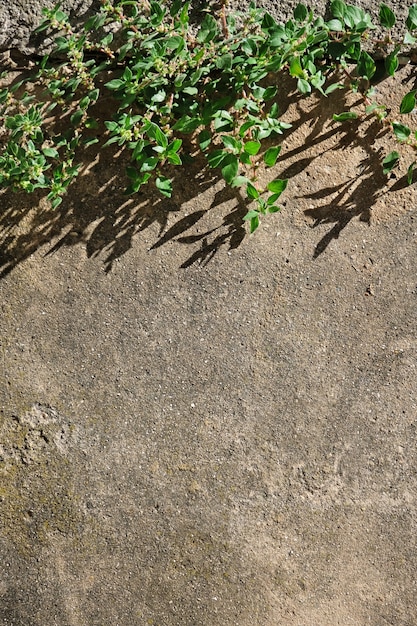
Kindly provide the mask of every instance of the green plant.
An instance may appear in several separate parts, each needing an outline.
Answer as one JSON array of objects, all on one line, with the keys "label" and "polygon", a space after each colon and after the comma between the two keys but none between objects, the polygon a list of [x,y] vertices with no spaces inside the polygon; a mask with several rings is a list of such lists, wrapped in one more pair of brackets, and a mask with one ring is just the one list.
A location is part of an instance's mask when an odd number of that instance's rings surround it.
[{"label": "green plant", "polygon": [[[219,170],[228,185],[242,189],[252,204],[246,216],[252,233],[258,227],[260,215],[280,211],[278,201],[287,184],[287,179],[272,179],[264,189],[259,187],[257,174],[260,168],[273,168],[281,152],[280,136],[291,126],[281,120],[278,103],[280,75],[285,71],[295,80],[299,93],[308,96],[314,89],[327,98],[335,90],[347,87],[362,93],[366,115],[375,115],[399,140],[417,147],[417,132],[389,117],[384,106],[373,101],[372,78],[377,68],[372,51],[384,55],[386,72],[392,76],[398,68],[400,55],[415,43],[414,33],[417,29],[417,4],[410,7],[406,24],[407,32],[403,42],[394,41],[390,32],[397,18],[387,5],[381,4],[379,15],[380,23],[387,33],[383,39],[372,42],[370,35],[375,28],[368,14],[358,7],[336,0],[331,3],[332,20],[316,17],[301,3],[295,8],[293,18],[282,24],[253,4],[243,14],[227,13],[224,3],[216,13],[207,10],[198,28],[189,24],[189,3],[175,0],[171,3],[142,0],[102,0],[101,10],[76,30],[59,6],[44,10],[45,20],[36,31],[54,35],[54,48],[51,54],[43,58],[34,77],[0,91],[0,109],[4,122],[0,168],[0,186],[31,192],[38,188],[45,189],[54,209],[59,205],[69,185],[78,175],[83,159],[82,148],[98,143],[99,149],[113,143],[130,153],[128,193],[135,193],[151,181],[164,197],[172,194],[172,167],[181,165],[184,158],[198,151],[206,156],[208,165]],[[113,108],[113,115],[103,123],[108,137],[103,146],[98,139],[100,119],[96,119],[94,107],[105,97]],[[404,96],[400,112],[404,114],[413,111],[416,101],[416,89]],[[399,162],[399,153],[393,152],[384,159],[383,166],[387,174]],[[345,111],[334,115],[334,121],[341,122],[357,117],[357,112]],[[411,163],[408,176],[410,183],[415,163]]]}]

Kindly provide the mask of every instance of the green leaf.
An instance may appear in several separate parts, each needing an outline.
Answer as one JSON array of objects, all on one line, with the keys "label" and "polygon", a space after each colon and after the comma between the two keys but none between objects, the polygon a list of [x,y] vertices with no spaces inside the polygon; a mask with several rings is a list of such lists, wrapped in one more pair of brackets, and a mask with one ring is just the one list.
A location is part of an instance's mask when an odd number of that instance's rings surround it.
[{"label": "green leaf", "polygon": [[204,130],[200,132],[198,137],[199,145],[201,150],[204,151],[208,148],[211,142],[212,137],[210,131],[206,129],[204,129]]},{"label": "green leaf", "polygon": [[406,22],[406,26],[409,31],[415,30],[417,27],[417,5],[413,3],[409,8],[408,16]]},{"label": "green leaf", "polygon": [[358,72],[359,76],[366,77],[369,81],[374,74],[376,70],[376,66],[374,61],[370,55],[366,51],[362,51],[360,55],[357,67]]},{"label": "green leaf", "polygon": [[96,30],[102,26],[103,26],[107,18],[107,14],[103,13],[102,14],[94,15],[87,20],[84,25],[84,29],[87,31],[92,30],[92,29]]},{"label": "green leaf", "polygon": [[338,89],[343,89],[344,87],[345,86],[341,83],[331,83],[325,90],[325,95],[328,95],[334,91]]},{"label": "green leaf", "polygon": [[133,43],[132,41],[128,41],[127,43],[121,46],[118,52],[118,57],[119,61],[123,60],[128,52],[132,49],[133,45]]},{"label": "green leaf", "polygon": [[247,153],[243,151],[239,156],[240,163],[250,166],[252,165],[251,160],[251,156]]},{"label": "green leaf", "polygon": [[170,9],[170,13],[171,17],[174,17],[179,14],[182,7],[182,0],[174,0],[174,1],[171,5]]},{"label": "green leaf", "polygon": [[308,14],[308,10],[306,6],[304,4],[300,3],[295,8],[293,12],[294,18],[297,22],[302,22],[307,18]]},{"label": "green leaf", "polygon": [[57,158],[59,155],[58,151],[56,149],[52,148],[44,148],[42,151],[45,156],[48,157],[53,158]]},{"label": "green leaf", "polygon": [[260,195],[258,191],[252,183],[248,182],[246,190],[247,192],[248,197],[252,199],[257,199],[259,196]]},{"label": "green leaf", "polygon": [[42,32],[46,30],[50,27],[50,23],[49,20],[45,20],[33,31],[35,35]]},{"label": "green leaf", "polygon": [[403,43],[407,45],[412,45],[416,43],[416,38],[414,37],[407,31],[404,36]]},{"label": "green leaf", "polygon": [[226,53],[218,58],[216,61],[216,66],[218,69],[227,70],[231,69],[232,65],[232,61],[233,57],[230,53]]},{"label": "green leaf", "polygon": [[85,110],[89,105],[90,104],[90,100],[89,96],[86,96],[80,100],[79,105],[80,109],[81,109]]},{"label": "green leaf", "polygon": [[179,155],[175,152],[170,152],[167,154],[167,158],[170,163],[174,165],[181,165],[182,163],[182,161]]},{"label": "green leaf", "polygon": [[63,197],[59,196],[55,198],[54,199],[52,202],[52,209],[54,209],[58,207],[62,202],[62,198]]},{"label": "green leaf", "polygon": [[85,147],[89,147],[89,146],[99,142],[99,139],[95,137],[90,137],[92,138],[86,138],[83,140],[83,144]]},{"label": "green leaf", "polygon": [[409,136],[411,132],[410,128],[407,126],[399,123],[393,122],[392,125],[395,136],[401,141],[405,141]]},{"label": "green leaf", "polygon": [[91,102],[96,102],[100,94],[100,90],[97,88],[93,90],[91,90],[88,94],[88,96]]},{"label": "green leaf", "polygon": [[407,170],[407,182],[410,186],[412,184],[413,180],[413,178],[414,168],[416,164],[416,161],[415,161],[411,163]]},{"label": "green leaf", "polygon": [[151,102],[155,103],[159,103],[164,102],[166,98],[166,94],[165,90],[161,89],[151,97]]},{"label": "green leaf", "polygon": [[256,155],[259,151],[261,144],[259,141],[249,141],[244,144],[244,151],[248,154],[252,156]]},{"label": "green leaf", "polygon": [[275,193],[271,195],[270,195],[267,200],[267,206],[269,206],[273,205],[278,198],[279,198],[280,194],[281,193]]},{"label": "green leaf", "polygon": [[163,176],[158,176],[155,181],[155,184],[157,188],[161,193],[167,197],[171,197],[172,193],[172,184],[171,180]]},{"label": "green leaf", "polygon": [[277,93],[277,87],[273,86],[268,86],[264,91],[263,96],[263,100],[266,101],[270,100],[270,99],[274,98]]},{"label": "green leaf", "polygon": [[122,80],[125,82],[129,82],[132,80],[133,76],[132,70],[131,70],[129,66],[127,66],[124,71],[122,75]]},{"label": "green leaf", "polygon": [[175,75],[174,84],[177,89],[181,88],[182,84],[183,84],[185,79],[187,78],[187,74],[183,73],[181,73],[176,76]]},{"label": "green leaf", "polygon": [[191,74],[190,79],[191,85],[194,85],[198,83],[203,74],[203,70],[202,68],[198,68]]},{"label": "green leaf", "polygon": [[381,105],[375,102],[374,102],[369,105],[366,106],[365,111],[367,115],[371,114],[374,111],[380,108]]},{"label": "green leaf", "polygon": [[198,92],[198,88],[194,86],[188,86],[182,90],[183,92],[184,93],[188,95],[196,95]]},{"label": "green leaf", "polygon": [[83,117],[85,111],[79,110],[72,115],[71,116],[70,120],[73,125],[76,126],[79,124]]},{"label": "green leaf", "polygon": [[253,120],[248,120],[247,122],[243,123],[239,130],[239,135],[242,137],[244,137],[247,131],[254,126],[256,122]]},{"label": "green leaf", "polygon": [[389,29],[393,27],[396,22],[396,18],[394,13],[386,4],[382,3],[379,10],[379,17],[381,25],[385,28]]},{"label": "green leaf", "polygon": [[168,144],[168,138],[159,127],[158,125],[150,121],[147,128],[146,128],[148,136],[155,139],[156,143],[163,148],[167,148]]},{"label": "green leaf", "polygon": [[415,95],[417,91],[417,90],[412,90],[405,95],[401,102],[400,109],[400,113],[403,114],[407,114],[413,111],[413,110],[416,106],[416,99]]},{"label": "green leaf", "polygon": [[181,51],[184,45],[184,38],[178,35],[174,35],[174,36],[169,37],[164,41],[164,45],[168,48],[167,49],[176,51],[178,53]]},{"label": "green leaf", "polygon": [[185,115],[173,126],[173,130],[178,130],[185,133],[192,133],[197,129],[201,122],[200,118],[196,117],[192,117]]},{"label": "green leaf", "polygon": [[114,136],[112,137],[111,137],[104,143],[102,147],[104,148],[114,143],[118,142],[120,138],[118,136]]},{"label": "green leaf", "polygon": [[104,48],[107,48],[113,40],[114,36],[112,32],[110,32],[100,41],[100,45]]},{"label": "green leaf", "polygon": [[251,210],[242,218],[246,221],[248,221],[257,216],[258,216],[258,211],[254,210]]},{"label": "green leaf", "polygon": [[399,66],[398,55],[400,48],[398,45],[390,54],[386,57],[384,62],[386,71],[390,76],[394,76],[395,73]]},{"label": "green leaf", "polygon": [[181,139],[175,139],[168,145],[167,150],[168,152],[173,153],[177,153],[181,147],[183,142],[182,141]]},{"label": "green leaf", "polygon": [[150,156],[152,157],[149,157],[145,158],[141,164],[140,169],[141,172],[146,172],[153,171],[156,167],[159,161],[158,157]]},{"label": "green leaf", "polygon": [[273,193],[280,194],[286,189],[288,181],[288,179],[276,179],[272,181],[267,185],[268,190],[272,192]]},{"label": "green leaf", "polygon": [[333,116],[333,120],[338,122],[342,122],[353,119],[357,119],[358,118],[358,114],[354,112],[348,111],[350,112],[344,112],[340,114],[334,114]]},{"label": "green leaf", "polygon": [[276,205],[273,205],[268,207],[268,212],[271,213],[275,213],[281,211],[281,207],[280,207]]},{"label": "green leaf", "polygon": [[200,43],[204,43],[212,41],[216,37],[219,32],[219,28],[217,23],[214,17],[207,12],[201,24],[197,37],[197,41]]},{"label": "green leaf", "polygon": [[220,167],[230,154],[230,153],[224,150],[218,149],[209,154],[207,158],[209,165],[213,168]]},{"label": "green leaf", "polygon": [[331,12],[334,17],[344,20],[344,16],[346,12],[346,4],[341,0],[333,0],[331,4]]},{"label": "green leaf", "polygon": [[241,144],[233,137],[224,135],[220,137],[224,145],[227,149],[229,149],[235,153],[240,149]]},{"label": "green leaf", "polygon": [[250,221],[250,230],[251,234],[255,232],[259,225],[259,215],[257,215],[253,217],[252,218]]},{"label": "green leaf", "polygon": [[157,25],[161,23],[165,15],[165,9],[161,6],[159,2],[156,2],[152,0],[150,1],[151,13],[152,23]]},{"label": "green leaf", "polygon": [[222,175],[226,182],[226,183],[230,184],[237,174],[238,170],[238,158],[234,155],[229,154],[227,160],[226,158],[227,163],[222,168]]},{"label": "green leaf", "polygon": [[281,150],[281,146],[273,146],[268,149],[265,153],[263,159],[264,157],[264,162],[266,166],[270,167],[274,166]]},{"label": "green leaf", "polygon": [[373,25],[369,16],[363,10],[356,6],[347,4],[345,9],[344,20],[349,29],[360,33],[364,32],[367,28],[373,28]]},{"label": "green leaf", "polygon": [[233,128],[233,119],[229,114],[225,115],[223,113],[225,113],[226,112],[222,112],[222,114],[223,115],[216,116],[214,119],[214,126],[217,132],[228,132],[232,130]]},{"label": "green leaf", "polygon": [[108,89],[113,90],[117,90],[122,88],[125,84],[125,83],[123,80],[119,79],[114,79],[106,83],[105,84],[105,85]]},{"label": "green leaf", "polygon": [[338,32],[344,31],[344,26],[341,20],[337,19],[333,19],[326,23],[327,28],[331,31]]},{"label": "green leaf", "polygon": [[294,77],[297,77],[304,78],[305,74],[303,69],[301,65],[299,57],[293,57],[290,62],[290,75]]},{"label": "green leaf", "polygon": [[251,210],[245,215],[243,219],[246,221],[250,221],[250,232],[252,233],[258,228],[259,224],[259,214],[256,210]]},{"label": "green leaf", "polygon": [[387,155],[382,162],[383,168],[383,172],[385,175],[390,173],[392,169],[393,169],[398,165],[400,158],[399,152],[393,151],[391,153]]},{"label": "green leaf", "polygon": [[238,187],[243,186],[243,185],[248,183],[249,181],[249,179],[247,177],[243,176],[237,176],[232,180],[231,185],[233,187]]},{"label": "green leaf", "polygon": [[261,25],[262,30],[266,31],[267,32],[275,31],[279,28],[277,23],[273,17],[268,13],[266,13],[268,12],[264,13]]},{"label": "green leaf", "polygon": [[300,93],[305,94],[310,93],[311,91],[311,86],[307,80],[300,78],[299,78],[297,82],[297,88]]},{"label": "green leaf", "polygon": [[118,129],[118,125],[117,122],[113,121],[105,121],[105,125],[108,130],[112,132],[116,131]]}]

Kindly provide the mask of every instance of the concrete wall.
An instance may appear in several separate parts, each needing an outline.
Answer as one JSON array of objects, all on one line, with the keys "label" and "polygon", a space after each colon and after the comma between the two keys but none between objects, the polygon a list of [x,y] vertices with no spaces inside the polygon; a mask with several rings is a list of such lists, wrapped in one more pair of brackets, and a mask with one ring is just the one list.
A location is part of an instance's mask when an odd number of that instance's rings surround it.
[{"label": "concrete wall", "polygon": [[[53,7],[56,0],[0,0],[0,51],[16,49],[24,53],[32,53],[37,51],[41,40],[32,36],[33,29],[42,21],[42,7]],[[69,13],[75,22],[81,18],[100,7],[100,0],[62,0],[61,5],[63,10]],[[282,2],[278,0],[259,0],[258,5],[265,8],[278,19],[285,20],[290,16],[294,7],[298,4],[298,0],[286,0]],[[405,2],[386,0],[396,14],[400,24],[404,22],[408,12],[408,7],[413,4],[412,0]],[[351,2],[363,7],[377,19],[379,3],[372,0],[351,0]],[[329,3],[324,0],[316,0],[312,3],[304,2],[313,8],[315,12],[324,14]],[[230,7],[242,7],[245,3],[232,0]],[[208,4],[201,1],[202,6]]]},{"label": "concrete wall", "polygon": [[[39,45],[39,38],[33,37],[33,30],[39,25],[43,18],[42,13],[42,7],[52,8],[56,4],[55,0],[0,0],[0,50],[3,51],[11,49],[17,49],[24,53],[32,53],[36,52]],[[81,18],[92,10],[96,9],[100,6],[98,0],[61,0],[61,9],[68,13],[75,21]]]}]

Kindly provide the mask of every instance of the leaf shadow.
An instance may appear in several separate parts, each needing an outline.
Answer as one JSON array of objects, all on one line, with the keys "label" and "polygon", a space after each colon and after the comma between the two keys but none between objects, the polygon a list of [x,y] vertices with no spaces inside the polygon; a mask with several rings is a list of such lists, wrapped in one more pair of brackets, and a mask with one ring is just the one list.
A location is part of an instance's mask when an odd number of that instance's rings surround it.
[{"label": "leaf shadow", "polygon": [[354,146],[360,146],[366,154],[361,161],[358,168],[360,173],[358,177],[352,177],[341,183],[322,188],[316,192],[304,194],[297,197],[316,201],[325,200],[324,204],[304,211],[305,215],[313,220],[312,228],[327,224],[333,224],[332,228],[326,233],[316,245],[313,257],[317,258],[325,251],[332,240],[337,239],[345,228],[355,217],[366,223],[371,224],[372,209],[379,197],[383,194],[387,179],[382,170],[381,163],[383,156],[382,148],[375,149],[375,140],[386,132],[376,120],[368,128],[366,132],[361,136],[354,124],[346,135],[342,137],[336,148],[345,150]]}]

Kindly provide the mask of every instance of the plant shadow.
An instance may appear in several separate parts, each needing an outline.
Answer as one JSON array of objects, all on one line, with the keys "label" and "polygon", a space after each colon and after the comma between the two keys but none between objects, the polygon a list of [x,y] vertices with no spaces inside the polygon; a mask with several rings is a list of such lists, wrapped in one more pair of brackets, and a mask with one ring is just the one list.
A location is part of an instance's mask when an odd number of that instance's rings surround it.
[{"label": "plant shadow", "polygon": [[[196,262],[208,262],[221,247],[238,248],[246,233],[243,218],[248,209],[238,190],[226,187],[216,173],[209,170],[197,159],[173,173],[174,191],[172,198],[161,197],[156,191],[147,188],[145,192],[130,196],[123,194],[128,181],[123,172],[127,161],[123,155],[116,155],[105,149],[94,164],[83,169],[58,208],[53,211],[41,193],[26,194],[22,192],[16,193],[6,190],[0,193],[2,208],[0,219],[0,278],[5,276],[16,266],[40,249],[49,246],[46,256],[56,253],[59,249],[84,243],[88,258],[102,257],[105,272],[110,272],[115,260],[123,256],[131,247],[136,235],[150,229],[157,238],[149,248],[156,249],[174,240],[184,244],[197,244],[198,248],[182,266],[186,267]],[[216,209],[216,224],[198,234],[194,232],[204,217]],[[207,191],[210,199],[204,205],[195,199]],[[180,218],[170,225],[176,215]]]},{"label": "plant shadow", "polygon": [[[326,153],[347,152],[359,147],[364,155],[357,167],[357,175],[340,182],[295,196],[294,199],[311,200],[318,205],[304,210],[305,216],[312,220],[312,228],[327,224],[334,224],[315,246],[313,258],[317,258],[325,251],[332,240],[338,238],[345,227],[356,217],[370,225],[373,206],[386,191],[387,177],[383,172],[382,161],[385,155],[381,147],[377,147],[383,137],[389,134],[389,129],[370,115],[365,118],[352,119],[344,123],[331,122],[333,114],[353,109],[363,102],[363,98],[359,95],[355,98],[349,97],[346,89],[334,93],[331,98],[319,98],[316,104],[305,109],[303,100],[299,98],[295,100],[297,115],[292,127],[286,134],[286,141],[291,148],[282,153],[279,162],[279,177],[292,179],[304,172]],[[389,190],[396,191],[403,189],[407,186],[406,176],[402,176]],[[302,129],[302,141],[291,140],[291,135]],[[344,159],[339,158],[342,169]],[[396,173],[391,173],[390,177],[396,178]],[[346,155],[346,163],[350,157]],[[286,160],[290,163],[285,166]]]},{"label": "plant shadow", "polygon": [[[58,209],[52,210],[41,193],[27,194],[6,190],[0,193],[2,208],[0,219],[0,278],[5,276],[21,262],[37,251],[49,246],[45,254],[50,256],[62,248],[83,244],[88,258],[101,257],[106,272],[110,271],[114,262],[131,248],[135,237],[148,231],[149,250],[156,250],[174,241],[193,250],[181,265],[183,269],[197,263],[207,264],[222,248],[237,249],[247,233],[244,217],[249,203],[238,190],[226,186],[217,171],[208,168],[204,156],[194,157],[179,167],[173,168],[166,174],[173,178],[173,194],[171,198],[162,197],[151,187],[133,196],[124,195],[123,191],[128,182],[124,172],[130,158],[122,152],[117,153],[110,147],[97,150],[97,146],[86,149],[83,159],[84,167]],[[296,90],[294,79],[284,81],[278,102],[282,113],[289,116],[292,126],[283,136],[283,143],[288,143],[289,149],[283,150],[277,165],[269,172],[269,177],[294,178],[308,168],[316,158],[329,150],[348,150],[359,145],[366,153],[359,178],[300,196],[317,201],[324,200],[325,204],[304,212],[313,222],[313,228],[321,224],[333,224],[332,228],[316,245],[314,257],[319,256],[355,216],[369,223],[371,209],[386,182],[381,166],[381,152],[374,147],[376,138],[384,131],[378,122],[369,124],[365,133],[359,133],[359,120],[344,124],[329,124],[332,114],[348,109],[346,90],[335,91],[330,98],[315,98],[303,109],[305,100]],[[300,144],[292,135],[301,129],[305,140]]]},{"label": "plant shadow", "polygon": [[297,197],[317,201],[325,201],[317,207],[304,210],[304,214],[313,220],[312,229],[324,224],[334,224],[331,228],[320,240],[316,245],[313,257],[317,258],[326,250],[331,241],[338,238],[346,226],[355,218],[368,224],[371,222],[372,210],[378,199],[385,191],[387,178],[380,163],[384,156],[382,149],[375,147],[376,139],[381,137],[389,131],[381,127],[380,123],[375,119],[362,135],[359,130],[359,120],[353,122],[349,124],[344,136],[340,140],[336,149],[341,151],[352,150],[355,146],[361,148],[365,154],[358,166],[359,176],[353,176],[339,183],[322,188],[315,192],[304,194]]}]

